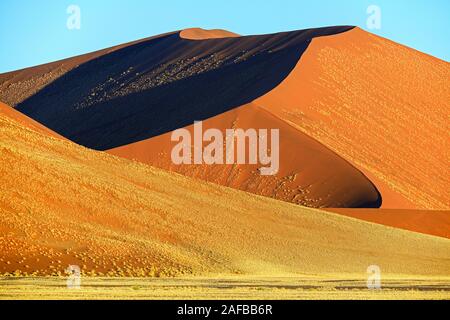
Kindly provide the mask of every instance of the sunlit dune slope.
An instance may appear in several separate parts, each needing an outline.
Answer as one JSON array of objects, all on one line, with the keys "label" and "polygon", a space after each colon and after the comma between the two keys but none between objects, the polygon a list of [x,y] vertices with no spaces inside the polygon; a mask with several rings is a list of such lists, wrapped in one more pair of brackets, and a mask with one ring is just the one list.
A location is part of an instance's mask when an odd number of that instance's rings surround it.
[{"label": "sunlit dune slope", "polygon": [[393,227],[412,231],[446,238],[450,238],[450,211],[440,211],[418,210],[405,209],[401,210],[391,209],[354,209],[342,208],[340,209],[326,209],[327,211],[341,214],[347,216],[371,222]]},{"label": "sunlit dune slope", "polygon": [[186,39],[195,40],[216,39],[220,38],[239,37],[239,35],[228,31],[219,29],[207,30],[199,28],[189,28],[191,29],[186,29],[180,32],[180,37]]},{"label": "sunlit dune slope", "polygon": [[[170,133],[107,151],[110,153],[125,158],[134,159],[161,168],[222,185],[310,207],[379,207],[381,203],[381,197],[370,181],[359,171],[341,158],[314,140],[259,107],[249,104],[232,110],[203,122],[203,131],[212,128],[221,130],[225,138],[225,129],[278,129],[280,137],[279,170],[274,176],[265,176],[261,175],[260,169],[269,165],[241,165],[237,164],[231,165],[175,165],[171,158],[172,149],[178,142],[172,142]],[[188,127],[192,137],[195,135],[193,125]],[[192,145],[192,155],[196,151]],[[210,144],[205,142],[203,148]],[[247,152],[246,158],[248,162],[249,157]],[[251,146],[247,140],[247,147]],[[271,144],[269,140],[269,149]]]},{"label": "sunlit dune slope", "polygon": [[450,209],[450,202],[448,166],[450,161],[449,132],[450,88],[447,83],[450,78],[450,64],[356,28],[348,32],[328,37],[315,38],[290,75],[274,90],[254,102],[317,140],[357,166],[372,180],[382,194],[384,208],[397,208]]},{"label": "sunlit dune slope", "polygon": [[89,150],[30,128],[1,113],[0,118],[0,272],[35,273],[45,274],[62,272],[69,264],[80,265],[85,273],[95,270],[92,274],[108,273],[112,275],[161,275],[219,273],[267,274],[278,275],[289,273],[314,274],[330,273],[344,275],[350,273],[366,277],[367,265],[378,264],[385,274],[422,275],[448,275],[450,264],[450,240],[397,230],[257,196],[191,179],[99,152]]}]

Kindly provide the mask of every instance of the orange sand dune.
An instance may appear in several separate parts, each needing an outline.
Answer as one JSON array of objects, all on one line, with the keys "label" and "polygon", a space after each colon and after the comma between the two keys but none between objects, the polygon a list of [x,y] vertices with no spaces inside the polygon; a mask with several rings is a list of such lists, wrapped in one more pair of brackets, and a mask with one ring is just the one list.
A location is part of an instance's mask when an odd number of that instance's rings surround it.
[{"label": "orange sand dune", "polygon": [[450,209],[450,202],[448,166],[450,161],[449,134],[450,88],[447,83],[450,78],[450,64],[356,28],[345,33],[327,37],[315,38],[290,75],[277,88],[255,101],[257,105],[269,111],[325,145],[361,169],[375,184],[383,196],[383,208]]},{"label": "orange sand dune", "polygon": [[237,37],[241,36],[235,33],[220,29],[207,30],[199,28],[189,28],[191,29],[186,29],[181,31],[180,33],[180,37],[185,39],[194,40],[216,39],[223,38]]},{"label": "orange sand dune", "polygon": [[[171,151],[177,143],[171,141],[171,133],[166,134],[114,149],[108,151],[109,153],[126,158],[132,159],[161,168],[222,185],[261,195],[310,207],[379,207],[381,200],[378,193],[369,180],[360,172],[338,156],[314,140],[264,110],[251,104],[232,110],[203,122],[203,130],[214,128],[221,130],[225,136],[225,129],[280,129],[280,161],[279,172],[273,176],[262,176],[259,170],[263,165],[174,165],[171,158]],[[193,125],[188,130],[194,135]],[[204,143],[205,148],[209,143]]]},{"label": "orange sand dune", "polygon": [[[353,27],[343,26],[303,30],[275,34],[194,41],[183,39],[178,32],[124,46],[83,63],[56,79],[34,94],[15,106],[20,111],[76,143],[97,150],[107,150],[154,137],[191,124],[196,120],[210,118],[252,101],[279,85],[297,64],[299,58],[309,45],[311,38],[348,31]],[[14,92],[3,90],[0,76],[0,100],[8,101],[16,99],[15,93],[26,89],[25,81],[13,82],[23,73],[19,71],[7,75],[12,78],[9,85],[18,87]],[[41,81],[41,74],[34,68],[25,74],[30,81],[36,77]]]},{"label": "orange sand dune", "polygon": [[355,218],[388,226],[441,237],[450,238],[450,211],[437,211],[415,210],[375,209],[325,209],[328,211]]},{"label": "orange sand dune", "polygon": [[[258,194],[312,207],[378,207],[381,203],[381,198],[371,182],[353,167],[315,141],[260,108],[254,108],[246,104],[275,87],[289,74],[308,45],[311,38],[348,31],[352,27],[332,27],[258,36],[190,41],[183,39],[182,34],[175,34],[128,46],[89,61],[52,83],[17,107],[21,111],[75,142],[94,149],[107,150],[122,146],[116,154],[126,158],[139,159],[149,164],[213,182]],[[210,120],[210,127],[215,126],[223,130],[233,127],[282,129],[282,169],[276,177],[261,177],[256,166],[177,167],[172,165],[169,155],[173,146],[167,133],[157,148],[145,142],[150,138],[190,125],[196,120],[216,117],[218,121]],[[138,142],[138,147],[128,145]]]},{"label": "orange sand dune", "polygon": [[72,263],[81,266],[83,274],[102,275],[164,276],[186,274],[250,274],[274,275],[299,274],[322,275],[327,274],[352,275],[364,280],[368,265],[378,264],[385,275],[426,276],[447,276],[450,265],[450,240],[385,227],[294,205],[195,180],[78,146],[68,141],[58,139],[23,125],[4,112],[0,112],[0,273],[13,273],[17,275],[60,274]]}]

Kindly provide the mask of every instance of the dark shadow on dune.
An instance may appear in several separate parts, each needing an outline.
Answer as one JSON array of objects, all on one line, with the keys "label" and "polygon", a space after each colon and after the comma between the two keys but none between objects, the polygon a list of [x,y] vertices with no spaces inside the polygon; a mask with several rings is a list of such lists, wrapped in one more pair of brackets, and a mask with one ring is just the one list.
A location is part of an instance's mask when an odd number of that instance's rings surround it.
[{"label": "dark shadow on dune", "polygon": [[87,147],[99,150],[105,150],[147,139],[191,124],[196,120],[204,120],[250,102],[274,88],[288,76],[314,37],[336,34],[349,30],[353,27],[331,27],[260,36],[195,41],[180,39],[178,34],[169,35],[132,45],[92,60],[77,67],[52,83],[19,105],[17,109],[71,140]]}]

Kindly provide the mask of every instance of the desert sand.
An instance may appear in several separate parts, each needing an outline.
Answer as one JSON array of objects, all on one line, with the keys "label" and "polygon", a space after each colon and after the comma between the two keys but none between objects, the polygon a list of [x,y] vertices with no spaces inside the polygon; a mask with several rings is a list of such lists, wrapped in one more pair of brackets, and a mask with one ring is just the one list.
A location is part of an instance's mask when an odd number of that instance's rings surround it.
[{"label": "desert sand", "polygon": [[[274,88],[288,76],[313,38],[348,31],[352,27],[333,27],[274,34],[270,35],[196,41],[185,40],[186,34],[202,32],[217,35],[224,32],[193,29],[152,38],[146,41],[125,45],[93,58],[51,83],[36,94],[18,104],[16,108],[78,144],[101,150],[113,149],[111,153],[197,178],[246,191],[311,207],[380,207],[382,200],[380,194],[371,182],[357,169],[329,150],[287,123],[276,118],[261,108],[246,104]],[[191,125],[196,120],[207,119],[210,127],[215,126],[223,130],[233,127],[262,128],[269,126],[274,129],[282,129],[282,166],[279,174],[271,178],[261,177],[256,166],[174,166],[168,156],[173,145],[170,140],[170,130]],[[22,76],[39,77],[38,67],[26,71],[9,74],[7,84]],[[0,94],[10,99],[9,92],[0,90]],[[23,82],[13,83],[20,87]]]},{"label": "desert sand", "polygon": [[450,252],[450,240],[387,227],[258,196],[179,175],[82,147],[71,142],[54,137],[19,123],[3,112],[0,116],[0,150],[2,159],[0,193],[0,247],[2,254],[0,260],[0,274],[21,275],[61,275],[69,264],[80,265],[84,275],[147,276],[254,275],[268,276],[305,275],[325,275],[365,279],[368,265],[378,264],[387,277],[424,277],[429,279],[448,276]]},{"label": "desert sand", "polygon": [[327,37],[315,38],[290,75],[275,89],[254,102],[320,142],[362,170],[380,190],[383,198],[383,208],[405,208],[449,210],[450,204],[448,165],[449,161],[449,129],[448,125],[450,93],[448,82],[450,75],[450,64],[359,29],[355,28],[347,32]]},{"label": "desert sand", "polygon": [[224,38],[237,37],[241,36],[237,34],[226,30],[219,29],[207,30],[200,28],[189,28],[191,29],[186,29],[181,31],[180,33],[180,37],[184,39],[195,40],[217,39]]}]

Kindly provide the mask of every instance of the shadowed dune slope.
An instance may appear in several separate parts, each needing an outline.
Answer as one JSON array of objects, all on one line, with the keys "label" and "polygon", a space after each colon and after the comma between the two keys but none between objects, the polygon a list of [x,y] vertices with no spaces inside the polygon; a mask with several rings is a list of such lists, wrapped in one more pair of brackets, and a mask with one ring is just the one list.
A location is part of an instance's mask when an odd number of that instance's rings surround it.
[{"label": "shadowed dune slope", "polygon": [[326,209],[326,211],[333,212],[347,216],[388,226],[441,237],[450,239],[450,211],[438,211],[416,210],[406,209],[402,210],[390,209],[345,209]]},{"label": "shadowed dune slope", "polygon": [[33,130],[56,138],[65,139],[61,136],[50,130],[44,126],[32,119],[26,116],[1,102],[0,103],[0,114],[6,119],[8,118],[21,124],[21,125]]},{"label": "shadowed dune slope", "polygon": [[450,202],[448,166],[450,162],[449,144],[450,88],[447,83],[450,78],[450,64],[356,28],[348,32],[333,36],[314,39],[292,73],[274,90],[254,102],[322,143],[361,169],[374,183],[382,194],[384,208],[450,209]]},{"label": "shadowed dune slope", "polygon": [[149,41],[166,35],[161,35],[135,41],[94,52],[46,64],[15,71],[0,74],[0,100],[8,105],[15,107],[20,103],[32,96],[54,81],[80,65],[96,58],[103,56],[120,49],[145,41]]},{"label": "shadowed dune slope", "polygon": [[[203,131],[212,128],[221,130],[225,138],[225,129],[280,129],[280,135],[279,172],[273,176],[262,176],[259,169],[268,166],[246,164],[242,165],[174,165],[171,158],[172,149],[178,142],[171,142],[171,133],[166,134],[114,149],[108,151],[109,153],[126,158],[133,159],[161,168],[222,185],[269,197],[310,207],[379,207],[382,200],[377,190],[363,174],[341,158],[319,143],[259,107],[249,104],[232,110],[203,122]],[[192,125],[188,129],[193,137],[195,132]],[[210,143],[202,143],[205,148]],[[246,160],[249,159],[247,150]]]},{"label": "shadowed dune slope", "polygon": [[66,269],[68,264],[80,264],[84,273],[93,274],[108,273],[112,275],[159,275],[236,273],[276,275],[293,274],[356,274],[366,278],[367,265],[378,264],[385,274],[447,276],[450,265],[450,240],[392,229],[278,201],[195,180],[78,146],[68,141],[57,139],[23,125],[4,113],[0,113],[0,272],[14,272],[18,274],[56,274]]},{"label": "shadowed dune slope", "polygon": [[153,137],[191,124],[196,120],[204,120],[250,102],[274,88],[290,73],[309,44],[312,38],[347,31],[352,27],[330,27],[267,35],[195,41],[181,38],[178,32],[128,46],[91,60],[66,73],[26,100],[17,105],[17,109],[55,131],[77,143],[98,150],[106,150]]}]

